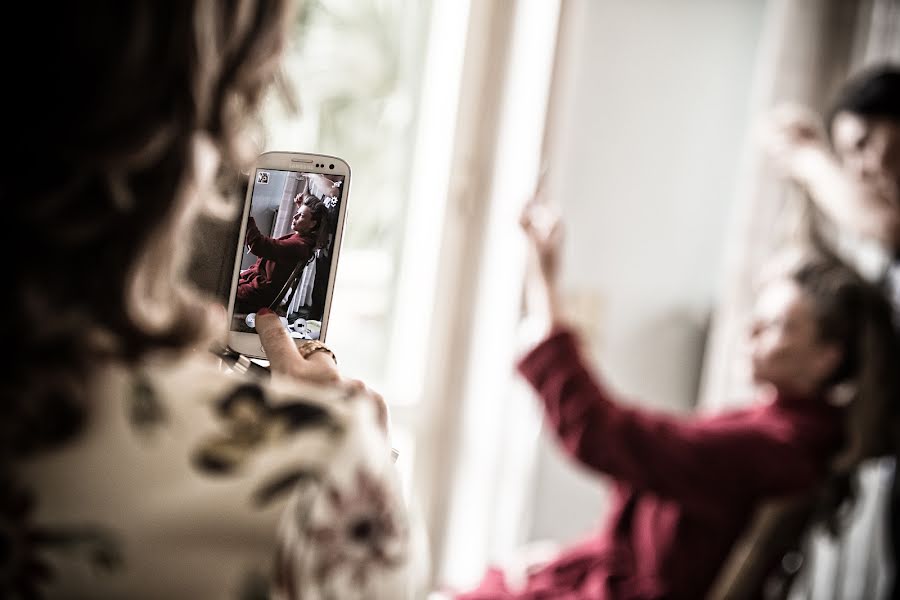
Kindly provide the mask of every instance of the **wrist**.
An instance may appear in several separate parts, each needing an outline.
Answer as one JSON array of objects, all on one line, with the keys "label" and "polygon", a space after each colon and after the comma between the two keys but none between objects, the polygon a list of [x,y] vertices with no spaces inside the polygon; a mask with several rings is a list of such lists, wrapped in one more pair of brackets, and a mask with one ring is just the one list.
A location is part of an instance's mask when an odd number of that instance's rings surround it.
[{"label": "wrist", "polygon": [[831,166],[831,158],[826,148],[818,143],[807,143],[796,149],[794,158],[792,162],[792,174],[800,183],[805,185],[819,177],[822,172]]},{"label": "wrist", "polygon": [[561,327],[565,327],[567,321],[564,309],[564,304],[556,286],[549,286],[546,290],[546,298],[545,305],[546,309],[545,320],[546,331],[548,334]]},{"label": "wrist", "polygon": [[545,292],[546,304],[549,316],[553,319],[559,317],[562,313],[562,302],[558,288],[555,283],[550,283],[545,288]]}]

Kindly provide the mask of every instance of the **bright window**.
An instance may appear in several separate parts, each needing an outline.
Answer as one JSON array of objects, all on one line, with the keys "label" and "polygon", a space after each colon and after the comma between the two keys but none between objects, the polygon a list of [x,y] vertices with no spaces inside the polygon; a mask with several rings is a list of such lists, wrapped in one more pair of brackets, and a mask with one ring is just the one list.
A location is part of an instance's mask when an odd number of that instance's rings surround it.
[{"label": "bright window", "polygon": [[[321,0],[307,3],[297,22],[295,44],[289,55],[289,74],[298,91],[301,115],[287,117],[273,104],[267,114],[270,150],[293,150],[337,155],[349,162],[352,172],[347,216],[327,339],[348,376],[357,377],[384,394],[391,406],[392,443],[400,452],[398,467],[406,488],[427,525],[435,583],[463,581],[483,566],[489,547],[516,540],[516,510],[496,499],[514,496],[527,478],[528,466],[519,449],[533,447],[533,429],[508,416],[508,407],[523,402],[510,388],[525,250],[515,222],[520,202],[533,187],[539,167],[560,4],[543,0],[498,3],[463,0]],[[521,464],[509,469],[509,456]]]},{"label": "bright window", "polygon": [[330,345],[338,350],[343,371],[383,390],[393,311],[411,172],[409,167],[415,134],[419,90],[430,5],[428,0],[322,0],[304,2],[295,22],[287,59],[287,74],[300,106],[300,114],[286,115],[280,104],[272,103],[266,110],[267,149],[333,154],[349,162],[352,173],[345,228],[327,337]]}]

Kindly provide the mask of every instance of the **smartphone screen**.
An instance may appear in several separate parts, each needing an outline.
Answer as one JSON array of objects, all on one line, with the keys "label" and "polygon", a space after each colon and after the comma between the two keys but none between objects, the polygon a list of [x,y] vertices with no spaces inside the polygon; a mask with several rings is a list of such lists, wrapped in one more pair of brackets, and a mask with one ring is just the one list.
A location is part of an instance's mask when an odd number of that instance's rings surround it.
[{"label": "smartphone screen", "polygon": [[323,338],[330,304],[336,254],[340,240],[345,192],[345,176],[328,173],[296,171],[258,167],[251,174],[250,203],[233,295],[230,328],[233,333],[255,333],[255,315],[261,308],[268,308],[278,315],[291,337],[301,341]]}]

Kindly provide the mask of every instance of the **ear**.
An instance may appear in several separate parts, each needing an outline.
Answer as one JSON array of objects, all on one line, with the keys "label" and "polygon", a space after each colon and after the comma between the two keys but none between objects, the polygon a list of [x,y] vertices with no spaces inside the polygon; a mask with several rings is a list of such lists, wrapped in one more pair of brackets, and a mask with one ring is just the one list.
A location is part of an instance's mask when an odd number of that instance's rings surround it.
[{"label": "ear", "polygon": [[815,365],[820,381],[827,379],[840,365],[844,357],[844,352],[840,345],[835,343],[820,344],[818,355],[815,361]]}]

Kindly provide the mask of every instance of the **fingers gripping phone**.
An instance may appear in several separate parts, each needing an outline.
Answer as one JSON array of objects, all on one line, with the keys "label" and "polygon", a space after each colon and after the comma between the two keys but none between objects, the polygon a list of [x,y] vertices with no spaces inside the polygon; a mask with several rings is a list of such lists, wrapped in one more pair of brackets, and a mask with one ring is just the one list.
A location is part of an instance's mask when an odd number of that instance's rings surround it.
[{"label": "fingers gripping phone", "polygon": [[267,308],[279,316],[285,328],[297,344],[313,339],[325,340],[350,183],[350,168],[346,162],[334,156],[288,152],[268,152],[259,156],[250,171],[232,277],[228,308],[229,324],[228,345],[233,350],[249,357],[266,358],[255,328],[255,316],[260,309]]}]

